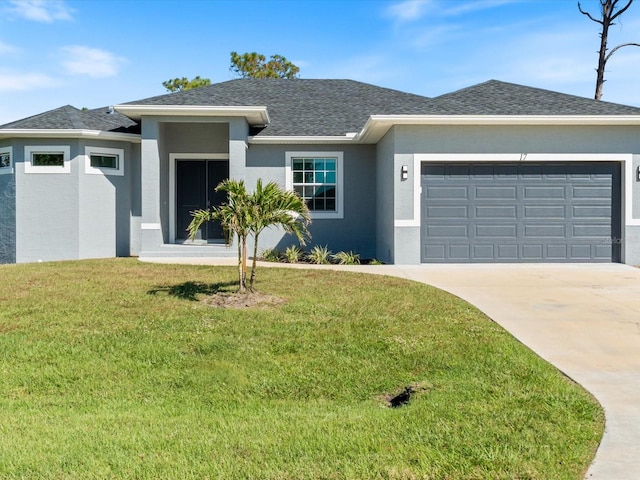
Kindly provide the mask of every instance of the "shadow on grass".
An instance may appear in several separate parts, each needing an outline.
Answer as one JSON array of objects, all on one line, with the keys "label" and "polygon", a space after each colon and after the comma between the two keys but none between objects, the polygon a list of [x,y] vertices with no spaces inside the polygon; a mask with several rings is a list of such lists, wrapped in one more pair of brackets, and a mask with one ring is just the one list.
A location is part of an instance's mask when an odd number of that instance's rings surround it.
[{"label": "shadow on grass", "polygon": [[164,294],[187,300],[196,301],[198,300],[197,295],[213,295],[221,291],[229,291],[228,287],[237,287],[237,282],[222,282],[210,284],[199,282],[188,282],[172,285],[165,285],[157,286],[149,290],[147,293],[151,295]]}]

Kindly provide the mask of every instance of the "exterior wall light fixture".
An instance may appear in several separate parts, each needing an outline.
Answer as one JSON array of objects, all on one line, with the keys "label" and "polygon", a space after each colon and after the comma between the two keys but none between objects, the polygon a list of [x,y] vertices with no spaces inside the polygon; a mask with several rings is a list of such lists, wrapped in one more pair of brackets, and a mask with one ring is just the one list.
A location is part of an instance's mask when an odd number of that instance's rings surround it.
[{"label": "exterior wall light fixture", "polygon": [[408,166],[406,165],[402,165],[401,170],[401,180],[403,180],[403,181],[408,179]]}]

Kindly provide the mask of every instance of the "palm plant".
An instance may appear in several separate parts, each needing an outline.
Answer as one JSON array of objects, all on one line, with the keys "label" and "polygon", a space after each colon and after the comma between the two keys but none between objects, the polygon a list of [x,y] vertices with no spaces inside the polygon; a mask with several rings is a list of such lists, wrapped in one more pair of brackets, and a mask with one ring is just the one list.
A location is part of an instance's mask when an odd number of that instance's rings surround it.
[{"label": "palm plant", "polygon": [[216,187],[216,191],[223,191],[228,193],[228,201],[217,207],[191,212],[192,220],[188,228],[190,239],[194,238],[203,223],[213,220],[219,220],[223,226],[227,243],[233,239],[234,235],[238,237],[238,262],[239,292],[244,293],[247,289],[247,240],[250,235],[254,237],[254,251],[249,289],[254,290],[259,235],[266,228],[272,226],[281,226],[286,233],[293,233],[303,245],[308,234],[307,226],[310,222],[310,214],[305,202],[294,192],[281,189],[276,182],[270,182],[263,187],[262,179],[258,179],[255,191],[251,195],[247,192],[244,181],[226,179]]},{"label": "palm plant", "polygon": [[252,208],[251,203],[251,198],[246,189],[244,181],[226,179],[217,186],[215,190],[227,192],[228,196],[227,202],[207,210],[198,210],[191,212],[193,218],[188,228],[189,238],[194,239],[199,229],[206,221],[219,220],[223,227],[227,244],[231,242],[234,235],[238,237],[238,264],[239,292],[244,293],[246,289],[247,250],[246,245],[247,239],[251,231]]},{"label": "palm plant", "polygon": [[276,182],[270,182],[263,186],[262,180],[258,178],[255,190],[250,197],[250,201],[252,208],[252,214],[251,233],[254,238],[254,250],[249,288],[253,291],[256,277],[256,265],[259,235],[266,227],[279,226],[287,233],[294,234],[301,244],[305,246],[305,241],[309,234],[307,227],[310,222],[310,214],[305,202],[296,192],[282,189]]}]

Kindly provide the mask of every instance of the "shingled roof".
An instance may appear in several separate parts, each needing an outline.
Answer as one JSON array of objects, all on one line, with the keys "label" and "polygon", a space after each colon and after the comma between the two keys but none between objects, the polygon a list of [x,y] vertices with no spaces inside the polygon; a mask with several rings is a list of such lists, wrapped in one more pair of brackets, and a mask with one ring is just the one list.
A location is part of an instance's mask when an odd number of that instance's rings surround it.
[{"label": "shingled roof", "polygon": [[[512,116],[579,116],[640,115],[640,108],[599,101],[562,93],[493,80],[433,98],[416,95],[351,80],[307,79],[236,79],[186,91],[161,95],[122,104],[141,106],[177,106],[266,107],[272,122],[256,135],[263,136],[343,136],[348,133],[361,131],[369,117],[373,115]],[[109,113],[109,109],[105,108],[83,111],[69,105],[1,126],[0,129],[87,129],[115,132],[140,133],[139,124],[118,112]]]},{"label": "shingled roof", "polygon": [[331,136],[360,131],[369,117],[375,114],[420,114],[429,106],[429,98],[351,80],[303,79],[288,80],[280,79],[237,79],[191,90],[159,96],[128,103],[128,105],[178,105],[182,106],[203,105],[230,106],[266,106],[272,122],[259,134],[265,136],[292,135]]},{"label": "shingled roof", "polygon": [[435,114],[450,115],[526,115],[557,116],[584,115],[640,115],[640,108],[601,101],[552,91],[493,80],[489,81],[433,98],[430,104],[431,112]]},{"label": "shingled roof", "polygon": [[110,113],[108,108],[103,108],[91,110],[81,110],[69,105],[62,107],[16,121],[2,125],[0,129],[31,129],[38,130],[43,129],[62,130],[66,129],[71,130],[91,130],[126,133],[140,133],[139,125],[135,122],[127,117],[117,112]]}]

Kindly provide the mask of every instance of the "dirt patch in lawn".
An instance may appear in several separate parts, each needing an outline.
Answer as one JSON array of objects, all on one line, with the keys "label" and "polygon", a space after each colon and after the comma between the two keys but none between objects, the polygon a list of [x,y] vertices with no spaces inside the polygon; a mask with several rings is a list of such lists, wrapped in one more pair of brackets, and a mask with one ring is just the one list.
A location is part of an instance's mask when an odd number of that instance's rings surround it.
[{"label": "dirt patch in lawn", "polygon": [[258,292],[242,293],[217,292],[216,294],[209,296],[203,300],[204,303],[213,307],[220,308],[242,309],[247,308],[270,308],[287,303],[285,299],[275,296]]}]

